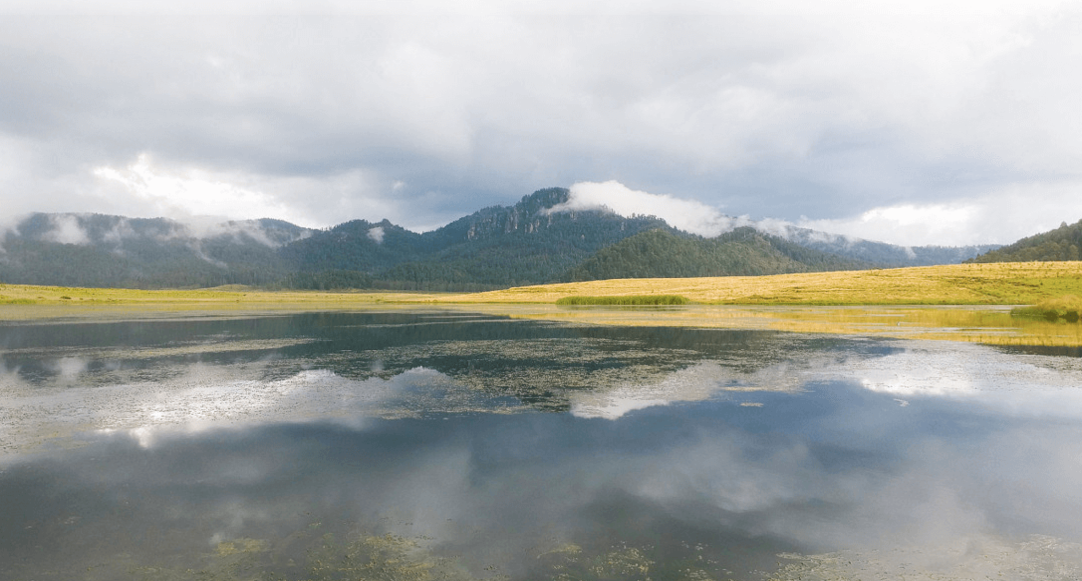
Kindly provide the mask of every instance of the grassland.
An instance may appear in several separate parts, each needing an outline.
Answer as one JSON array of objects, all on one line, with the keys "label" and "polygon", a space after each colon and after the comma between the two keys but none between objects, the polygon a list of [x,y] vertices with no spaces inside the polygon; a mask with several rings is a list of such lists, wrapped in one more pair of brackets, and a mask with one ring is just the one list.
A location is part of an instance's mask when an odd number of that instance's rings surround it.
[{"label": "grassland", "polygon": [[766,276],[671,279],[624,279],[535,286],[464,295],[444,295],[434,299],[440,302],[489,303],[553,303],[560,299],[573,296],[678,295],[700,304],[763,305],[1025,305],[1068,294],[1082,295],[1082,262],[1030,262],[1019,263],[972,264],[876,270],[811,273]]},{"label": "grassland", "polygon": [[[426,308],[463,309],[497,315],[587,324],[654,326],[686,326],[956,340],[990,344],[1082,346],[1082,324],[1011,316],[1009,305],[1059,304],[1055,299],[1068,295],[1082,296],[1082,262],[1047,262],[956,265],[899,269],[745,277],[611,280],[537,286],[471,294],[349,292],[269,292],[240,287],[157,291],[0,285],[0,320],[79,317],[138,317],[202,312],[217,315],[329,310]],[[603,306],[556,306],[558,300],[586,296],[593,303],[659,302],[672,295],[688,298],[693,304],[661,309],[616,309]]]},{"label": "grassland", "polygon": [[570,297],[641,297],[680,296],[699,304],[732,305],[1030,305],[1065,295],[1082,295],[1082,262],[1033,262],[953,265],[910,268],[794,274],[766,276],[665,279],[624,279],[532,286],[472,294],[423,293],[263,291],[242,287],[223,287],[195,290],[147,290],[72,288],[0,284],[0,305],[83,306],[123,305],[144,307],[205,308],[334,308],[378,304],[487,304],[551,304]]},{"label": "grassland", "polygon": [[306,306],[333,307],[337,305],[393,303],[407,302],[435,297],[430,294],[359,292],[262,291],[237,285],[206,289],[184,290],[180,289],[154,290],[61,287],[0,284],[0,307],[12,306],[91,307],[126,306],[154,308],[159,307],[170,307],[181,309],[250,307],[287,309]]}]

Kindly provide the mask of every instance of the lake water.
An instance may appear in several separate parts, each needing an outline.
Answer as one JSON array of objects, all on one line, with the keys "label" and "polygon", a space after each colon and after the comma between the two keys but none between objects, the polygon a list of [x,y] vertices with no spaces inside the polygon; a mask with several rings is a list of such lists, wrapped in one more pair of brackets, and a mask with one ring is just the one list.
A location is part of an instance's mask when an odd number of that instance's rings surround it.
[{"label": "lake water", "polygon": [[1080,579],[1082,572],[1082,365],[1076,349],[992,347],[967,343],[756,331],[575,325],[467,313],[411,311],[0,323],[0,579],[782,579]]}]

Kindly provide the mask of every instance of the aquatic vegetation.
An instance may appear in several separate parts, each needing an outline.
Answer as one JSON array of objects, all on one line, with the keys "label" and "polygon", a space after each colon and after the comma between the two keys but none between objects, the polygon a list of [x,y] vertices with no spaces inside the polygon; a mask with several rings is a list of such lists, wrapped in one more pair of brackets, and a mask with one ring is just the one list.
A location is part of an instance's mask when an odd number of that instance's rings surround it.
[{"label": "aquatic vegetation", "polygon": [[552,572],[550,579],[554,581],[575,581],[594,580],[647,581],[651,579],[649,574],[655,562],[647,557],[644,550],[634,547],[619,547],[598,555],[584,555],[581,548],[573,545],[571,550],[554,551],[544,555],[546,563]]},{"label": "aquatic vegetation", "polygon": [[189,557],[193,561],[178,567],[162,565],[132,567],[131,572],[137,579],[149,581],[171,580],[180,581],[284,581],[288,580],[321,581],[363,579],[367,580],[424,581],[468,581],[475,579],[458,566],[453,558],[436,556],[423,538],[409,538],[392,534],[376,535],[365,532],[349,533],[343,543],[331,532],[314,538],[313,531],[318,532],[317,526],[306,530],[298,531],[275,543],[264,539],[241,539],[219,543],[213,552]]},{"label": "aquatic vegetation", "polygon": [[353,535],[346,543],[338,544],[333,534],[324,535],[314,548],[309,549],[305,558],[304,579],[312,581],[358,579],[406,581],[465,580],[471,579],[467,572],[458,567],[452,558],[436,556],[424,543],[425,539],[414,539],[392,534],[378,535],[360,533]]},{"label": "aquatic vegetation", "polygon": [[1012,316],[1044,319],[1051,321],[1065,321],[1069,323],[1078,323],[1082,317],[1082,298],[1074,295],[1067,295],[1040,301],[1036,305],[1014,308],[1011,312]]},{"label": "aquatic vegetation", "polygon": [[[375,581],[507,581],[513,577],[498,572],[502,567],[493,563],[471,572],[454,556],[444,554],[431,538],[409,537],[390,533],[378,534],[361,531],[316,536],[319,526],[298,531],[281,540],[241,539],[219,543],[213,552],[188,557],[192,561],[183,566],[132,566],[129,573],[142,581],[288,581],[370,580]],[[650,554],[654,547],[618,545],[591,552],[577,544],[564,542],[538,554],[530,562],[531,578],[552,581],[648,581],[655,578],[679,581],[710,581],[722,572],[716,563],[704,561],[695,551],[702,548],[685,543],[687,555],[660,564]]]},{"label": "aquatic vegetation", "polygon": [[842,579],[888,579],[901,578],[917,581],[960,581],[995,578],[1042,581],[1067,581],[1079,579],[1082,574],[1082,545],[1047,536],[1035,535],[1019,542],[987,536],[960,540],[938,546],[897,547],[893,550],[869,551],[854,550],[814,555],[780,554],[779,569],[768,577],[769,581],[822,581]]},{"label": "aquatic vegetation", "polygon": [[587,305],[628,306],[650,306],[673,305],[684,305],[690,302],[687,298],[677,295],[639,295],[617,296],[579,296],[561,297],[555,304],[562,306]]},{"label": "aquatic vegetation", "polygon": [[[652,579],[671,579],[675,581],[704,581],[737,578],[764,578],[770,581],[824,581],[838,579],[891,579],[903,573],[906,579],[933,581],[961,581],[980,578],[1000,578],[1060,581],[1077,580],[1082,573],[1082,546],[1053,537],[1034,534],[1020,542],[986,535],[933,546],[902,546],[889,550],[848,550],[819,554],[781,553],[773,571],[730,571],[694,555],[694,546],[683,555],[669,555],[669,561],[659,562],[651,555],[654,547],[620,545],[592,552],[575,543],[564,543],[533,557],[532,578],[554,581],[648,581]],[[279,581],[384,580],[407,581],[507,581],[512,577],[494,572],[501,568],[490,564],[478,572],[468,571],[455,557],[442,554],[429,538],[362,532],[346,533],[342,542],[331,532],[314,538],[310,531],[299,531],[280,541],[242,539],[220,543],[213,552],[194,556],[195,562],[183,567],[158,566],[132,566],[129,573],[142,581]]]}]

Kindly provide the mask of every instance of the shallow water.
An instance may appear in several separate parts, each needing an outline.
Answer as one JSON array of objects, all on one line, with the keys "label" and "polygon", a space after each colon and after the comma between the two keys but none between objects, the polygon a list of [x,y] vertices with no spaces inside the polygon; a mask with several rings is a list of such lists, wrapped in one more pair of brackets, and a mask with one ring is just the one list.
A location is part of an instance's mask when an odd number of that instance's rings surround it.
[{"label": "shallow water", "polygon": [[379,312],[0,324],[0,578],[5,579],[647,579],[692,579],[971,578],[1078,579],[1082,573],[1082,360],[1067,352],[871,337],[687,328],[592,326],[456,312]]}]

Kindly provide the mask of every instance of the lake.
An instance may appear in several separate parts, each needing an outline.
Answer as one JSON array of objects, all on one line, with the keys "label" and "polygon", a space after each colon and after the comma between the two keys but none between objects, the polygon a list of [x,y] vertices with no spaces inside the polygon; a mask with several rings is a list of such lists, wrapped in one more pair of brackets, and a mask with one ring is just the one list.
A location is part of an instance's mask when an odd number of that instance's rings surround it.
[{"label": "lake", "polygon": [[1082,361],[1077,348],[1000,346],[886,337],[772,331],[605,325],[511,318],[461,310],[387,309],[344,313],[191,315],[0,322],[0,579],[402,579],[594,579],[713,580],[876,578],[941,579],[1082,579]]}]

